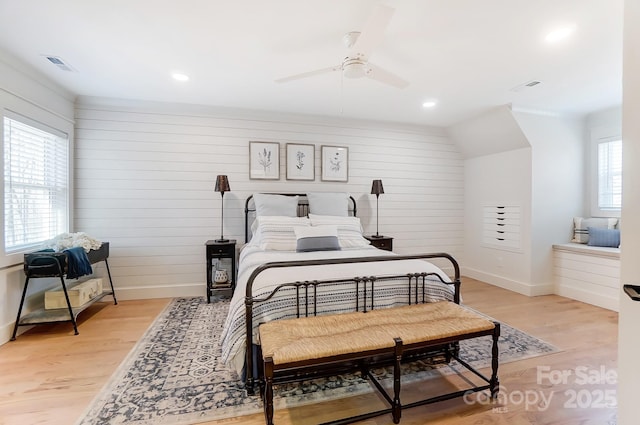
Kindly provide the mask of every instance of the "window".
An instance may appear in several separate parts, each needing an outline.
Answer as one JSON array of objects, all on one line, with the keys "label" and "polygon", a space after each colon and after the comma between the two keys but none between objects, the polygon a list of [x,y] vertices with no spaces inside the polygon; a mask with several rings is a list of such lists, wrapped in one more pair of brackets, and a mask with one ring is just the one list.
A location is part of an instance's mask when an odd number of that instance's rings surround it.
[{"label": "window", "polygon": [[69,231],[69,140],[67,135],[19,116],[15,120],[13,115],[4,117],[4,238],[5,254],[27,251],[34,248],[57,235]]},{"label": "window", "polygon": [[598,167],[598,208],[602,210],[620,210],[622,198],[622,140],[615,140],[598,143],[598,157],[597,161]]},{"label": "window", "polygon": [[605,136],[601,135],[592,139],[592,170],[591,174],[592,178],[591,193],[591,215],[598,217],[619,217],[621,212],[622,200],[622,142],[620,136]]}]

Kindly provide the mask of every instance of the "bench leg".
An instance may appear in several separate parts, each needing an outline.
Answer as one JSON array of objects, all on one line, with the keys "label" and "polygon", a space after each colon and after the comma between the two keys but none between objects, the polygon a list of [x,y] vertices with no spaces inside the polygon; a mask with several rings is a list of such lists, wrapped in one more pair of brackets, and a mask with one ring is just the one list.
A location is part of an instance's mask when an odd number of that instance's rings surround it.
[{"label": "bench leg", "polygon": [[492,353],[492,373],[490,381],[490,389],[491,397],[493,400],[497,399],[498,394],[499,390],[499,382],[497,373],[498,371],[498,366],[499,362],[498,357],[498,341],[500,334],[500,323],[494,321],[495,326],[492,338],[493,338]]},{"label": "bench leg", "polygon": [[263,399],[265,419],[266,425],[273,425],[273,416],[274,412],[273,401],[273,374],[274,376],[273,367],[273,360],[270,356],[264,359],[264,367],[265,385]]},{"label": "bench leg", "polygon": [[402,349],[402,340],[399,338],[394,338],[395,345],[394,352],[395,359],[394,366],[394,397],[392,405],[392,415],[394,424],[399,424],[401,417],[401,410],[402,408],[400,400],[401,380],[401,371]]}]

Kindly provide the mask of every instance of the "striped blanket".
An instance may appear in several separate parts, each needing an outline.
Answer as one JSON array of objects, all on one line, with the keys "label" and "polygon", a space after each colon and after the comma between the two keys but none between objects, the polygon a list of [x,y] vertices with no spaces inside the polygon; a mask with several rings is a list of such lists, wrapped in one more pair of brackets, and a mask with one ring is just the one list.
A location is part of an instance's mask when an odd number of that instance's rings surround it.
[{"label": "striped blanket", "polygon": [[[375,287],[375,308],[385,308],[408,304],[409,290],[406,277],[390,277],[410,273],[438,273],[446,282],[451,280],[440,268],[424,260],[400,260],[387,262],[339,264],[328,266],[308,266],[289,268],[268,269],[259,274],[252,287],[252,297],[260,298],[268,295],[278,285],[289,282],[312,280],[349,279],[358,276],[377,276]],[[222,360],[240,375],[245,364],[246,340],[245,301],[247,280],[255,268],[268,262],[336,258],[347,258],[394,255],[392,253],[371,247],[333,251],[300,252],[282,251],[265,251],[253,246],[245,246],[240,256],[240,267],[237,284],[223,329],[221,340]],[[257,331],[259,324],[269,321],[295,317],[296,313],[296,296],[293,287],[279,290],[269,301],[253,304],[253,340],[257,342]],[[318,291],[316,302],[319,314],[333,314],[355,311],[356,293],[354,284],[333,283],[322,286]],[[453,300],[453,286],[444,284],[434,277],[429,283],[426,292],[428,301]]]}]

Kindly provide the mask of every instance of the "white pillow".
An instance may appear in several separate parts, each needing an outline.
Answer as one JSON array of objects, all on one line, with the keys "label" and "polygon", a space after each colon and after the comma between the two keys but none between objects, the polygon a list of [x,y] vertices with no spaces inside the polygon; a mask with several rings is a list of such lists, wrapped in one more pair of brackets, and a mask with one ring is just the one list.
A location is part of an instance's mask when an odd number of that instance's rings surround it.
[{"label": "white pillow", "polygon": [[257,193],[253,195],[254,202],[256,209],[256,216],[282,216],[295,217],[297,216],[299,196],[290,196],[266,194]]},{"label": "white pillow", "polygon": [[607,229],[614,229],[618,222],[618,218],[592,218],[574,217],[574,234],[572,242],[587,244],[589,240],[589,234],[588,227]]},{"label": "white pillow", "polygon": [[256,246],[263,250],[296,251],[297,241],[294,229],[296,227],[301,227],[310,226],[309,218],[304,217],[265,216],[255,218],[257,226],[249,245]]},{"label": "white pillow", "polygon": [[307,227],[295,227],[294,230],[297,241],[296,251],[301,252],[320,251],[339,250],[341,249],[338,237],[338,231],[336,226],[311,226]]},{"label": "white pillow", "polygon": [[309,202],[309,212],[315,214],[333,216],[348,216],[349,198],[348,193],[331,193],[313,192],[306,195]]},{"label": "white pillow", "polygon": [[338,232],[338,236],[341,248],[357,248],[369,246],[370,242],[361,235],[363,231],[359,217],[344,217],[310,214],[308,215],[312,226],[323,226],[332,225],[337,226]]}]

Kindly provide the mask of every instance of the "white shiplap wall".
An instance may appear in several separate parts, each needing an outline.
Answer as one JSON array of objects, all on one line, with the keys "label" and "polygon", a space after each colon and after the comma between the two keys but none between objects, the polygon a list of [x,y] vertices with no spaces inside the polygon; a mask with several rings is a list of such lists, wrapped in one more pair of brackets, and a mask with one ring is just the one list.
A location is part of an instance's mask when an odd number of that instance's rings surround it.
[{"label": "white shiplap wall", "polygon": [[[382,179],[386,193],[380,196],[380,233],[394,237],[394,248],[399,254],[444,251],[460,257],[463,246],[463,161],[456,147],[440,129],[396,124],[342,120],[170,104],[116,101],[107,99],[80,98],[76,104],[75,201],[75,229],[111,243],[111,270],[121,299],[204,294],[205,268],[205,241],[220,236],[220,194],[213,191],[215,175],[227,174],[232,191],[225,194],[225,236],[243,241],[243,210],[246,197],[253,192],[347,191],[355,197],[366,234],[375,232],[375,196],[370,195],[371,179]],[[280,143],[281,178],[277,181],[250,180],[248,176],[248,141],[272,141]],[[285,143],[306,143],[316,145],[316,178],[314,182],[287,181],[285,177]],[[320,148],[323,144],[349,147],[349,183],[320,182]]]}]

